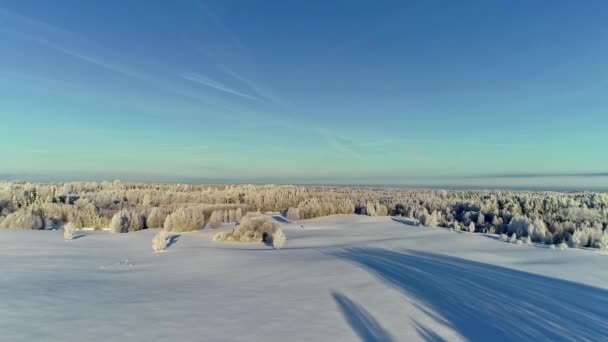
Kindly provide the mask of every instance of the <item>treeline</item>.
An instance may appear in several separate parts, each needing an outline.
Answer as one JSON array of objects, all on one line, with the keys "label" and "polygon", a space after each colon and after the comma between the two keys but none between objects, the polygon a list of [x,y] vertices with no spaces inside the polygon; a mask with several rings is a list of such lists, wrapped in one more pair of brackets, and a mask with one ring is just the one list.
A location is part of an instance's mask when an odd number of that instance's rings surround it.
[{"label": "treeline", "polygon": [[512,237],[528,238],[533,242],[551,244],[566,243],[573,247],[589,247],[600,248],[608,246],[608,193],[515,192],[509,191],[460,191],[405,189],[398,188],[250,185],[209,185],[126,183],[117,181],[44,184],[17,182],[0,183],[0,227],[41,229],[58,228],[71,221],[79,228],[111,228],[120,231],[128,231],[172,225],[178,229],[194,216],[199,224],[217,226],[222,222],[236,222],[249,211],[278,212],[293,221],[337,214],[357,214],[375,216],[402,216],[418,219],[424,226],[437,226],[481,233],[507,234]]}]

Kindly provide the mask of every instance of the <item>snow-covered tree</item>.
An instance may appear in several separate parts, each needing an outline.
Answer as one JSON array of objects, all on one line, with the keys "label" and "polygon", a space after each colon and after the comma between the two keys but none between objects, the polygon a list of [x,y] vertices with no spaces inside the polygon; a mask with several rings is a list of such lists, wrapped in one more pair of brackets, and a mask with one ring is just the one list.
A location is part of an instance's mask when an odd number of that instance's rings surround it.
[{"label": "snow-covered tree", "polygon": [[216,229],[220,228],[222,222],[223,214],[221,211],[213,211],[210,217],[209,222],[211,228]]},{"label": "snow-covered tree", "polygon": [[287,219],[291,222],[295,222],[299,220],[300,218],[299,208],[295,207],[290,207],[287,212]]},{"label": "snow-covered tree", "polygon": [[31,213],[26,211],[21,210],[14,213],[8,214],[5,218],[0,224],[0,228],[10,228],[33,229],[43,229],[43,222],[40,216]]},{"label": "snow-covered tree", "polygon": [[69,222],[65,224],[63,228],[64,235],[64,239],[67,240],[73,240],[75,232],[78,230],[76,226],[73,222]]},{"label": "snow-covered tree", "polygon": [[127,210],[121,210],[113,216],[110,225],[110,231],[113,233],[127,233],[129,230],[129,214]]},{"label": "snow-covered tree", "polygon": [[158,207],[154,207],[150,212],[147,217],[146,220],[146,224],[148,228],[162,228],[166,219],[167,215],[167,213]]},{"label": "snow-covered tree", "polygon": [[476,228],[475,223],[471,222],[468,227],[468,231],[471,233],[474,233]]},{"label": "snow-covered tree", "polygon": [[286,240],[286,236],[281,228],[276,228],[272,235],[272,244],[275,249],[281,249],[284,245]]},{"label": "snow-covered tree", "polygon": [[193,207],[195,208],[180,208],[171,214],[167,216],[167,217],[164,223],[164,228],[172,232],[183,232],[199,230],[204,227],[205,221],[203,211],[199,208]]},{"label": "snow-covered tree", "polygon": [[165,229],[161,229],[155,236],[152,241],[152,247],[154,251],[159,252],[166,249],[168,244],[169,235],[167,231]]}]

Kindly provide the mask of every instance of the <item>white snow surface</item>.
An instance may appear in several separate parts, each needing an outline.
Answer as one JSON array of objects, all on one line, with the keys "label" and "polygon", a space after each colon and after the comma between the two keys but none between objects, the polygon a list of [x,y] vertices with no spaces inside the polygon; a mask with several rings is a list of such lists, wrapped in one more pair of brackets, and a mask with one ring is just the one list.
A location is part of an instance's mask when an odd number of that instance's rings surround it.
[{"label": "white snow surface", "polygon": [[[281,222],[288,240],[282,250],[276,250],[262,243],[242,244],[211,241],[217,231],[207,228],[199,232],[179,234],[164,252],[154,253],[150,244],[158,229],[152,229],[126,234],[113,234],[101,231],[78,232],[74,241],[64,241],[62,231],[0,230],[0,341],[286,341],[518,341],[608,341],[608,257],[595,251],[578,249],[562,250],[500,242],[496,236],[453,232],[442,228],[425,228],[399,218],[340,215],[292,223]],[[224,224],[222,230],[232,229],[233,225]]]}]

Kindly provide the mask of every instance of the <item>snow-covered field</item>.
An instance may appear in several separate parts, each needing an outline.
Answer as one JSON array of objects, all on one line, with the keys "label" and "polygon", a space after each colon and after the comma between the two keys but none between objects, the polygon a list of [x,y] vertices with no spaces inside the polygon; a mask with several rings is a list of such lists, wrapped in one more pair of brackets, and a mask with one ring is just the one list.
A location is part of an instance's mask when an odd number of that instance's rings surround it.
[{"label": "snow-covered field", "polygon": [[74,241],[64,241],[62,231],[0,230],[0,341],[119,341],[187,341],[345,341],[361,339],[367,341],[514,340],[558,341],[567,340],[608,341],[608,257],[591,250],[563,250],[501,242],[494,236],[451,232],[441,228],[425,228],[392,218],[347,215],[283,224],[288,240],[283,250],[275,250],[263,244],[233,244],[210,241],[215,231],[209,229],[177,236],[166,252],[154,253],[151,247],[154,229],[125,234],[96,231],[79,232]]}]

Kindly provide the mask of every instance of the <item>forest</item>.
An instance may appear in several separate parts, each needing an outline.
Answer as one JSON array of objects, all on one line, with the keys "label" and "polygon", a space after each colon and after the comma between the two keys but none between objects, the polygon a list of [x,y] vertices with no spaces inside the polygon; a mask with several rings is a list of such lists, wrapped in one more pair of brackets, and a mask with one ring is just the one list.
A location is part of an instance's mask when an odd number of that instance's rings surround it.
[{"label": "forest", "polygon": [[325,216],[343,214],[402,217],[414,219],[422,226],[436,226],[458,231],[497,234],[511,242],[598,248],[608,248],[608,193],[581,192],[571,193],[492,190],[449,190],[373,187],[306,186],[282,185],[215,185],[132,183],[117,181],[109,182],[34,183],[15,181],[0,183],[0,228],[62,229],[68,224],[76,229],[108,229],[113,232],[124,233],[150,228],[165,228],[171,231],[192,231],[207,227],[216,228],[222,223],[241,221],[249,213],[260,213],[283,216],[291,222]]}]

